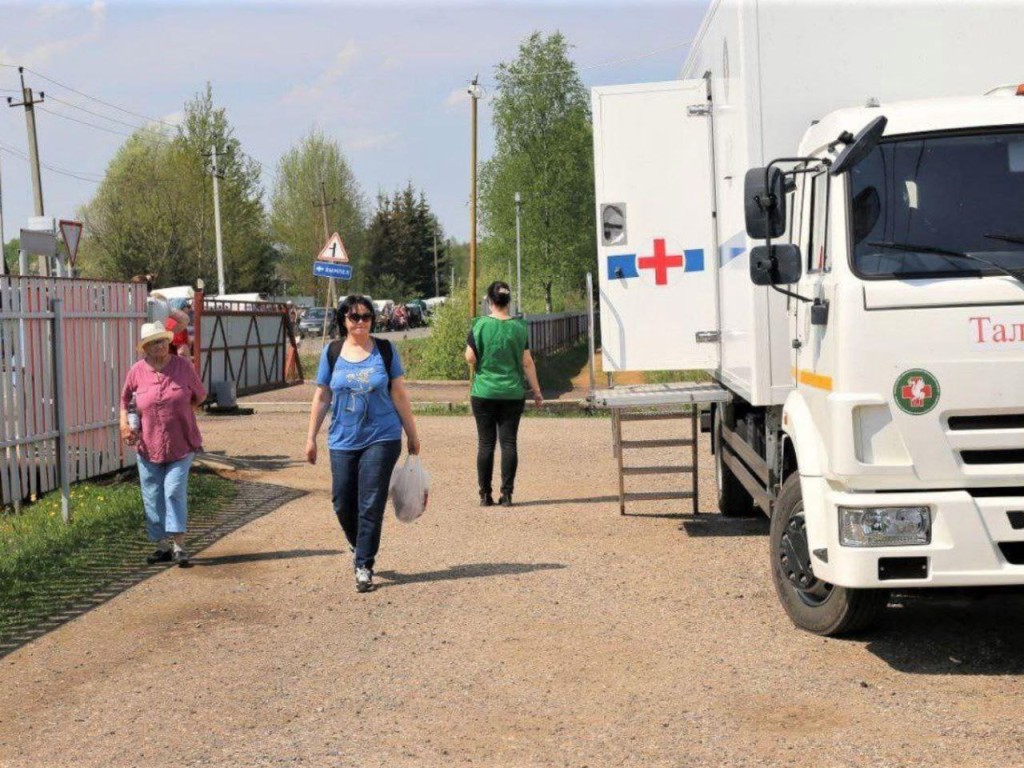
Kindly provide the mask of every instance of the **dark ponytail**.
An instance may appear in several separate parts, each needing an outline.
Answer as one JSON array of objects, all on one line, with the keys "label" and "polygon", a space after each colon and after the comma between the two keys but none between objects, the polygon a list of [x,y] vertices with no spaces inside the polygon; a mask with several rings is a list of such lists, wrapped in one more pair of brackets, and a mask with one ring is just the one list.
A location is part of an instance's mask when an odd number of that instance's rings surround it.
[{"label": "dark ponytail", "polygon": [[504,308],[508,307],[511,301],[511,291],[509,285],[502,281],[496,281],[491,283],[487,290],[487,297],[492,306],[499,308]]}]

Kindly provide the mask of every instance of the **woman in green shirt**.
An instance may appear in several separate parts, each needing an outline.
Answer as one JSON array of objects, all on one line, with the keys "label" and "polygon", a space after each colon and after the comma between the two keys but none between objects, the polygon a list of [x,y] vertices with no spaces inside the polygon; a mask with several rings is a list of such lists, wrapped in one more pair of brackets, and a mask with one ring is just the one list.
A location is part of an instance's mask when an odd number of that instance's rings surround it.
[{"label": "woman in green shirt", "polygon": [[475,372],[471,393],[471,401],[478,432],[477,470],[481,506],[493,506],[492,481],[495,446],[500,441],[502,482],[499,503],[503,506],[511,506],[518,461],[517,450],[517,437],[519,422],[524,409],[525,383],[529,383],[536,405],[542,404],[542,396],[528,342],[528,328],[524,321],[510,317],[509,310],[511,292],[507,283],[496,281],[489,286],[487,293],[491,315],[476,318],[467,340],[466,359]]}]

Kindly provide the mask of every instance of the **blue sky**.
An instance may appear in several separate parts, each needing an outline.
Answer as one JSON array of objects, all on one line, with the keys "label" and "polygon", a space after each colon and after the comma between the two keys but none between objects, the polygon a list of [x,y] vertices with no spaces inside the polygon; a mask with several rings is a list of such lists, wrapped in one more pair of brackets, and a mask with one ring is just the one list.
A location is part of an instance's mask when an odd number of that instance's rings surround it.
[{"label": "blue sky", "polygon": [[[129,132],[146,117],[174,123],[186,101],[211,82],[216,104],[225,108],[244,149],[262,165],[264,186],[269,194],[279,157],[315,125],[339,141],[368,200],[411,182],[424,191],[447,232],[464,240],[468,235],[470,106],[464,88],[477,71],[490,97],[493,66],[515,57],[518,43],[533,31],[561,31],[574,46],[573,55],[586,86],[676,78],[708,2],[684,2],[414,3],[146,3],[89,2],[15,3],[0,1],[0,85],[0,97],[19,97],[17,64],[31,68],[25,83],[48,96],[37,119],[41,161],[54,168],[83,176],[82,180],[43,169],[45,213],[67,219],[94,194],[97,179],[125,137],[108,131]],[[33,212],[28,163],[19,156],[27,147],[24,112],[0,102],[0,149],[4,234],[10,240]],[[480,105],[480,160],[492,150],[490,112],[486,97]],[[68,87],[139,115],[128,114],[72,92]],[[93,123],[106,131],[64,118]]]}]

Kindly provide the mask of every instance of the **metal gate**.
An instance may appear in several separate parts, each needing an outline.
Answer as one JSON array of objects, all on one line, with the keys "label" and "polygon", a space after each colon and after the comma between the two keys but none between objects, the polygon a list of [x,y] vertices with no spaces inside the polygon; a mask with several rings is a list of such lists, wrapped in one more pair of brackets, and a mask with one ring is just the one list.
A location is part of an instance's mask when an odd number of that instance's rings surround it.
[{"label": "metal gate", "polygon": [[233,381],[238,395],[252,394],[301,382],[302,374],[287,304],[274,302],[225,301],[205,298],[201,291],[194,295],[194,355],[198,372],[208,393],[213,396],[216,382]]}]

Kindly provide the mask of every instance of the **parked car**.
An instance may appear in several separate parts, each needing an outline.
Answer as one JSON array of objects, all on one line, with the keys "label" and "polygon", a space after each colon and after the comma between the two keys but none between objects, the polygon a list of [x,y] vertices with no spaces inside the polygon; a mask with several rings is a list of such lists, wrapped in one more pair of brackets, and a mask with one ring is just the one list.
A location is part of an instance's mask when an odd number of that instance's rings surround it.
[{"label": "parked car", "polygon": [[325,307],[312,307],[307,310],[298,323],[297,332],[299,337],[312,336],[318,336],[323,334],[325,315],[327,316],[327,335],[333,339],[337,334],[335,311],[330,311]]},{"label": "parked car", "polygon": [[423,302],[419,300],[415,300],[405,304],[407,316],[407,323],[409,328],[421,327],[427,325],[427,318],[425,306]]}]

